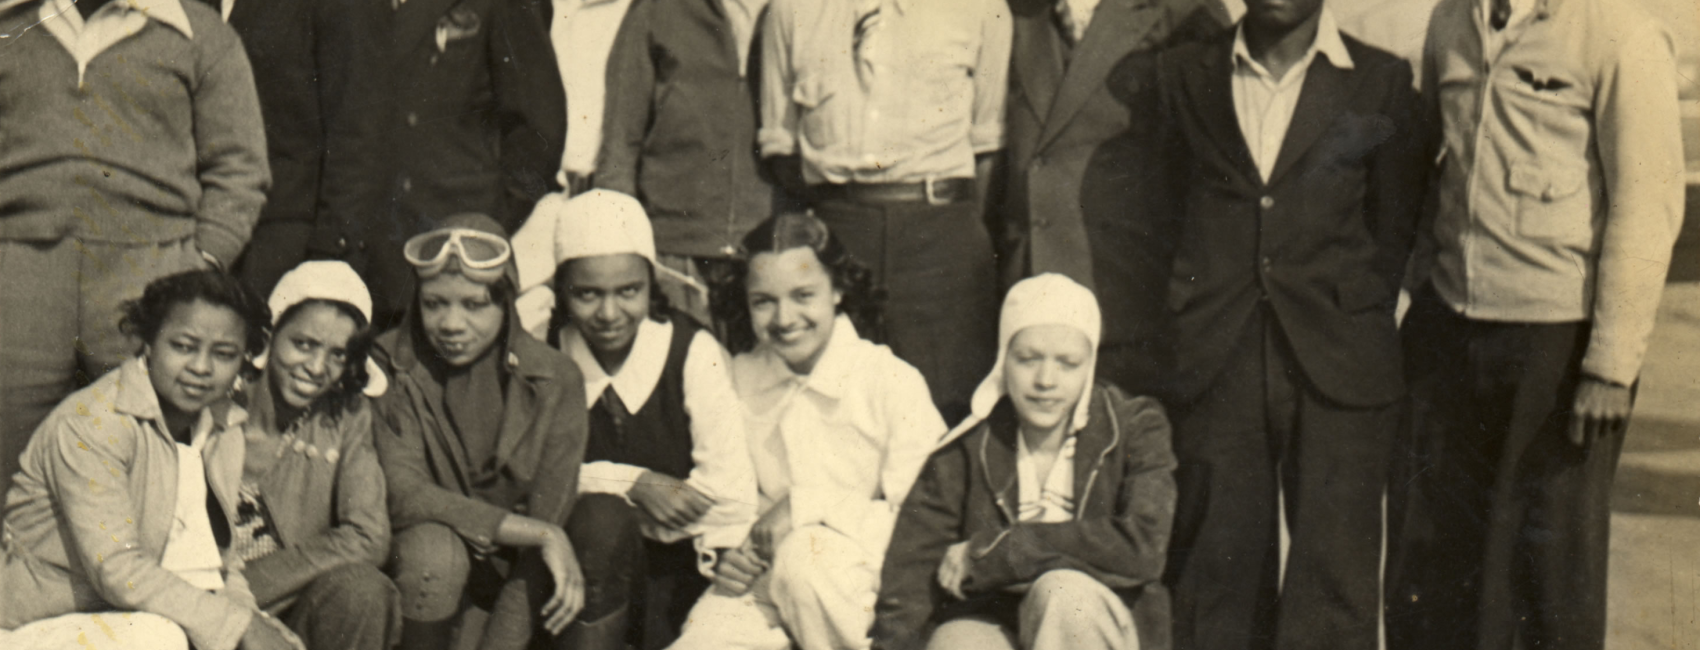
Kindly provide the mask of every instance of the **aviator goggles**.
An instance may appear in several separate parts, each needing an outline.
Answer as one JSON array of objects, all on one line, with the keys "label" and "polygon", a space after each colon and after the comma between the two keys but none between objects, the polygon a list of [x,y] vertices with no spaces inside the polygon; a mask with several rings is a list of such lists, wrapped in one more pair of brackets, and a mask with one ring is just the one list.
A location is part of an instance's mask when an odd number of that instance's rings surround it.
[{"label": "aviator goggles", "polygon": [[405,243],[403,253],[408,262],[415,267],[420,278],[425,279],[438,275],[447,267],[451,254],[458,259],[464,273],[471,279],[482,282],[493,281],[502,275],[504,266],[512,256],[511,246],[505,238],[488,232],[465,228],[443,228],[415,236]]}]

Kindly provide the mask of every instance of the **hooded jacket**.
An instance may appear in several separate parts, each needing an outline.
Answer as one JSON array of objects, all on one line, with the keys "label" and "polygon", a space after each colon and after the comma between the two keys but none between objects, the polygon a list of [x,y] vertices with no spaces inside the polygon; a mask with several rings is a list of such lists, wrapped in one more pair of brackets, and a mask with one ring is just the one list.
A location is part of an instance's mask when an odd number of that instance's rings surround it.
[{"label": "hooded jacket", "polygon": [[1050,570],[1071,569],[1087,573],[1120,595],[1133,612],[1142,648],[1168,648],[1168,596],[1160,584],[1176,497],[1169,423],[1161,406],[1151,397],[1132,397],[1112,386],[1101,384],[1089,392],[1091,417],[1076,436],[1074,493],[1077,505],[1074,520],[1060,523],[1023,523],[1018,520],[1017,427],[1013,408],[1006,397],[981,424],[933,454],[903,505],[885,558],[872,636],[876,650],[920,650],[940,621],[939,613],[954,600],[937,584],[936,571],[950,545],[966,540],[969,544],[969,567],[960,587],[972,599],[1031,582]]}]

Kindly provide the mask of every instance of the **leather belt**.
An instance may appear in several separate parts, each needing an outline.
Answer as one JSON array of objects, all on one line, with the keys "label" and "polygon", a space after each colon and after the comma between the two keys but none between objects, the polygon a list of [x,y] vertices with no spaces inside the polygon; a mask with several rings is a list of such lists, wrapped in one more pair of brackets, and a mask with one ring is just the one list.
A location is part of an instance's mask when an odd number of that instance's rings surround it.
[{"label": "leather belt", "polygon": [[818,198],[847,200],[852,202],[876,204],[901,203],[927,203],[933,205],[944,205],[972,200],[977,190],[973,178],[946,178],[942,179],[929,179],[923,182],[893,183],[856,183],[816,185],[812,188]]}]

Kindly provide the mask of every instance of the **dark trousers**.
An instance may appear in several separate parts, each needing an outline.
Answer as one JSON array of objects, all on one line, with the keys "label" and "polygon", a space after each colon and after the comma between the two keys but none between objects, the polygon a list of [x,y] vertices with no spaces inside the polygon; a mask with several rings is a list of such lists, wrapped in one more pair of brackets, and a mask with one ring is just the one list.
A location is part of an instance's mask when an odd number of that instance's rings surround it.
[{"label": "dark trousers", "polygon": [[[1176,409],[1174,448],[1179,461],[1177,514],[1167,577],[1173,588],[1175,647],[1180,650],[1321,649],[1371,650],[1377,646],[1381,502],[1389,451],[1399,407],[1350,408],[1328,401],[1306,379],[1273,319],[1262,313],[1250,321],[1222,373],[1201,395]],[[1291,539],[1284,581],[1279,576],[1277,484],[1281,489]]]},{"label": "dark trousers", "polygon": [[577,620],[589,625],[611,620],[627,620],[620,614],[629,614],[630,627],[623,635],[625,643],[605,646],[619,648],[630,646],[646,650],[665,648],[677,638],[691,607],[709,584],[697,571],[695,550],[689,539],[667,545],[644,538],[639,530],[640,512],[618,495],[588,494],[578,500],[565,528],[577,554],[585,577],[585,604]]},{"label": "dark trousers", "polygon": [[293,595],[294,601],[279,611],[279,616],[301,639],[308,650],[389,650],[399,638],[399,595],[395,586],[377,567],[362,563],[353,563],[325,572]]},{"label": "dark trousers", "polygon": [[479,558],[453,530],[439,523],[422,523],[394,532],[390,572],[401,596],[404,622],[438,624],[442,637],[432,639],[434,647],[448,647],[452,638],[460,641],[455,647],[475,647],[481,650],[521,650],[531,644],[533,636],[549,637],[541,627],[541,607],[556,590],[553,578],[537,550],[505,548],[489,556]]},{"label": "dark trousers", "polygon": [[307,245],[315,225],[311,220],[275,219],[259,222],[255,228],[250,241],[257,243],[245,250],[234,271],[259,298],[266,299],[284,274],[292,270],[308,258]]},{"label": "dark trousers", "polygon": [[1444,648],[1508,650],[1519,635],[1525,648],[1604,648],[1610,492],[1624,432],[1604,434],[1584,450],[1565,437],[1572,403],[1590,333],[1588,323],[1531,324],[1475,321],[1456,314],[1428,288],[1416,296],[1404,326],[1405,360],[1412,391],[1411,427],[1395,458],[1394,487],[1390,495],[1399,534],[1391,538],[1388,587],[1388,647],[1393,650]]},{"label": "dark trousers", "polygon": [[949,423],[967,415],[969,398],[995,359],[999,302],[995,261],[990,239],[975,201],[962,201],[945,205],[914,203],[861,204],[837,197],[816,202],[815,212],[851,252],[873,270],[876,286],[884,291],[884,341],[895,354],[917,368],[926,380],[933,399]]}]

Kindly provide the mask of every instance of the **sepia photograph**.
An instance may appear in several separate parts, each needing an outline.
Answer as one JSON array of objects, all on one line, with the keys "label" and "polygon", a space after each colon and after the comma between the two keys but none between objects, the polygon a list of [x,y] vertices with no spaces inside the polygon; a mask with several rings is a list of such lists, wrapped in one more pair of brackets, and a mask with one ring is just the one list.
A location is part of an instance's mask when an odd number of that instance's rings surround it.
[{"label": "sepia photograph", "polygon": [[1693,0],[0,0],[0,649],[23,650],[1700,650],[1700,4]]}]

